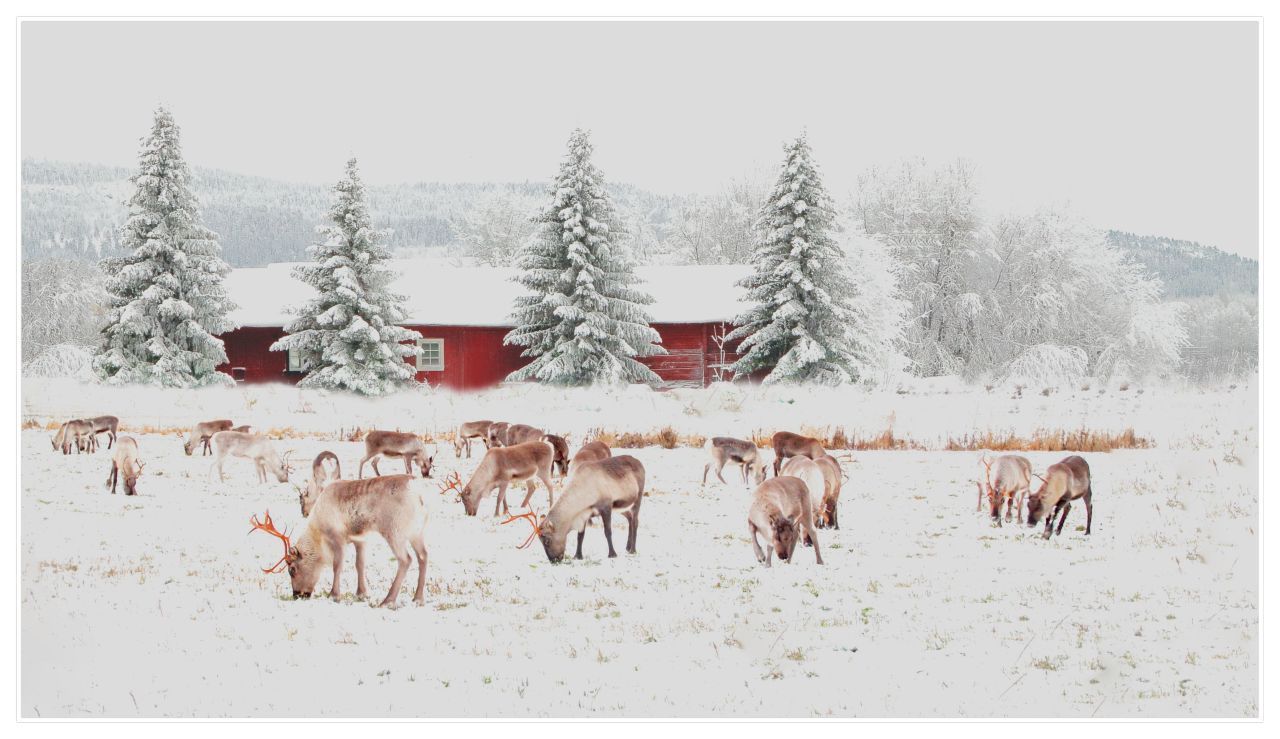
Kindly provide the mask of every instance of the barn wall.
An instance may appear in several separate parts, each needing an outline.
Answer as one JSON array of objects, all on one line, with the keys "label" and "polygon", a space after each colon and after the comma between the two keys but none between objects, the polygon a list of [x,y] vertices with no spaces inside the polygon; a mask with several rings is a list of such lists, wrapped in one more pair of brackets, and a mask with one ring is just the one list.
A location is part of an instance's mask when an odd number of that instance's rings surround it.
[{"label": "barn wall", "polygon": [[[520,356],[522,348],[502,345],[503,337],[511,330],[506,327],[476,327],[409,325],[427,338],[444,340],[444,370],[439,372],[418,372],[417,379],[434,385],[463,390],[481,389],[499,384],[512,372],[525,365],[528,361]],[[714,337],[725,334],[730,326],[720,323],[697,324],[653,324],[669,354],[640,360],[661,376],[667,386],[705,386],[716,379],[715,365],[722,362],[733,362],[739,356],[730,348],[723,355]],[[270,345],[284,334],[280,327],[245,327],[223,335],[229,362],[218,369],[230,373],[236,368],[243,368],[244,381],[252,383],[271,382],[295,383],[301,379],[301,374],[286,372],[286,353],[269,351]]]}]

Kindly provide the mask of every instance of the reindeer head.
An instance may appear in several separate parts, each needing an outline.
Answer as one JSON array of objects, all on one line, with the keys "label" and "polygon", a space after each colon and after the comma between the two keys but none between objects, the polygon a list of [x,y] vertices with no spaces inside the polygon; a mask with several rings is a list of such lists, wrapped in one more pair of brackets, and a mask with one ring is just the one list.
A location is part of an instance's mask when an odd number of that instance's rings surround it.
[{"label": "reindeer head", "polygon": [[126,495],[137,495],[136,488],[138,478],[142,475],[145,464],[142,461],[134,459],[133,464],[124,470],[123,481]]},{"label": "reindeer head", "polygon": [[283,542],[284,553],[280,560],[268,568],[263,568],[264,573],[273,574],[288,570],[294,598],[309,598],[314,591],[322,568],[319,558],[299,547],[292,545],[289,535],[276,529],[268,510],[263,521],[259,521],[256,515],[251,517],[251,531],[260,530],[278,538]]},{"label": "reindeer head", "polygon": [[416,460],[419,466],[422,478],[430,478],[436,449],[427,449],[424,445],[421,450],[415,455]]},{"label": "reindeer head", "polygon": [[781,560],[790,560],[799,539],[799,534],[795,519],[784,516],[778,515],[771,520],[772,528],[772,545]]},{"label": "reindeer head", "polygon": [[1048,507],[1045,503],[1045,496],[1048,486],[1048,481],[1043,477],[1037,474],[1034,476],[1041,480],[1042,484],[1037,491],[1029,496],[1027,502],[1027,521],[1028,525],[1033,527],[1037,525],[1046,512]]},{"label": "reindeer head", "polygon": [[289,475],[294,469],[289,462],[289,457],[295,450],[289,450],[281,457],[277,457],[275,463],[272,467],[272,472],[280,483],[288,482]]},{"label": "reindeer head", "polygon": [[189,437],[188,439],[184,440],[183,447],[186,456],[192,456],[194,446],[192,441]]},{"label": "reindeer head", "polygon": [[524,513],[511,516],[501,524],[505,524],[520,520],[525,520],[532,526],[532,531],[522,544],[516,548],[523,549],[529,546],[535,538],[539,538],[550,562],[555,563],[562,561],[564,557],[565,541],[565,536],[556,537],[554,524],[539,516],[531,510]]},{"label": "reindeer head", "polygon": [[767,476],[767,466],[763,460],[757,455],[756,459],[750,463],[750,473],[756,485],[762,484],[765,480]]}]

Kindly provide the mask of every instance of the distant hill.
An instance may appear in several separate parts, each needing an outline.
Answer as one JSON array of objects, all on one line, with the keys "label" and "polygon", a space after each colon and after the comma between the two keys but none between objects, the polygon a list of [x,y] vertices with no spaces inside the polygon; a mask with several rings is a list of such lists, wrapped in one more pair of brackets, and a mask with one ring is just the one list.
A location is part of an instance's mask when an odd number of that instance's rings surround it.
[{"label": "distant hill", "polygon": [[1214,247],[1166,237],[1144,236],[1114,230],[1108,232],[1108,239],[1164,282],[1166,298],[1187,298],[1227,294],[1257,294],[1259,280],[1258,261],[1225,252]]},{"label": "distant hill", "polygon": [[[322,223],[331,198],[329,185],[292,183],[196,167],[194,188],[207,226],[219,234],[224,257],[233,266],[261,266],[273,262],[305,260],[305,248],[316,240],[315,227]],[[125,202],[131,194],[130,170],[119,167],[26,159],[22,168],[22,251],[24,258],[71,257],[94,260],[119,245],[119,227],[126,215]],[[544,182],[481,184],[459,183],[423,183],[368,187],[369,205],[376,227],[394,230],[388,245],[396,250],[450,244],[449,215],[466,210],[481,196],[499,189],[539,197],[547,190]],[[681,198],[657,195],[625,184],[614,184],[610,189],[619,207],[654,222],[663,222]]]}]

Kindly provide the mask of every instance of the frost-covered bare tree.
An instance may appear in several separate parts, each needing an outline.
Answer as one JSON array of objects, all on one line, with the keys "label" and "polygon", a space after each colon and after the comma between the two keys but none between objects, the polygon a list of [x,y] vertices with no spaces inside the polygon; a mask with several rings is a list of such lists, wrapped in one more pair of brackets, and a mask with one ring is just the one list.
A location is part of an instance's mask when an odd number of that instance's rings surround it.
[{"label": "frost-covered bare tree", "polygon": [[[72,259],[41,259],[22,261],[22,359],[25,369],[30,362],[45,357],[40,366],[49,365],[49,360],[76,354],[67,347],[78,348],[83,356],[90,356],[106,317],[108,300],[103,273],[94,264]],[[55,369],[60,365],[56,362],[47,369]]]},{"label": "frost-covered bare tree", "polygon": [[669,231],[670,251],[680,264],[708,264],[749,263],[754,246],[756,217],[768,193],[766,188],[759,180],[748,177],[732,180],[719,192],[709,196],[697,197],[681,205],[675,212]]},{"label": "frost-covered bare tree", "polygon": [[1188,344],[1183,353],[1183,374],[1194,380],[1204,380],[1216,377],[1231,377],[1257,372],[1259,350],[1258,321],[1258,301],[1255,295],[1237,295],[1205,297],[1186,301],[1185,321],[1187,328]]},{"label": "frost-covered bare tree", "polygon": [[537,229],[532,219],[538,205],[537,200],[528,194],[503,188],[485,193],[467,208],[453,214],[448,221],[453,239],[461,246],[463,255],[475,260],[479,264],[497,267],[514,266],[519,250]]},{"label": "frost-covered bare tree", "polygon": [[922,160],[907,160],[893,170],[872,169],[860,178],[855,211],[866,233],[890,247],[891,253],[906,272],[907,297],[911,302],[911,321],[907,330],[908,352],[918,373],[927,376],[958,373],[963,369],[970,348],[964,330],[979,305],[980,297],[968,290],[966,274],[973,269],[979,248],[977,241],[979,221],[974,202],[977,194],[973,165],[962,160],[931,171]]}]

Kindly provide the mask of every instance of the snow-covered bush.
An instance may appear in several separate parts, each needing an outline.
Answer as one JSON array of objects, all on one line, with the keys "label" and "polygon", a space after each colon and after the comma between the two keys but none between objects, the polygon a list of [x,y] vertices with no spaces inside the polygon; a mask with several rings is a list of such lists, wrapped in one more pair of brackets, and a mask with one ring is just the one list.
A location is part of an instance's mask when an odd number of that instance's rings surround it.
[{"label": "snow-covered bush", "polygon": [[147,384],[177,387],[193,387],[233,383],[232,377],[215,369],[228,360],[219,335],[235,328],[226,315],[234,307],[226,295],[221,280],[231,269],[222,259],[216,234],[203,226],[197,201],[189,186],[190,173],[181,151],[179,129],[167,109],[157,109],[151,134],[143,139],[138,172],[131,180],[136,189],[129,201],[129,216],[123,230],[122,247],[130,252],[127,256],[105,258],[101,264],[107,275],[106,288],[110,296],[110,310],[93,366],[99,377],[110,384]]},{"label": "snow-covered bush", "polygon": [[24,259],[22,263],[22,317],[21,328],[23,361],[27,363],[51,347],[66,344],[78,346],[90,351],[99,341],[101,328],[106,316],[108,299],[103,272],[93,263],[64,259]]},{"label": "snow-covered bush", "polygon": [[52,378],[69,378],[85,381],[93,379],[94,375],[92,365],[93,355],[91,350],[84,346],[73,344],[55,344],[44,348],[35,356],[23,364],[22,374],[27,377]]},{"label": "snow-covered bush", "polygon": [[536,218],[539,230],[520,255],[518,282],[530,292],[516,299],[513,315],[517,326],[505,337],[505,343],[527,347],[521,355],[534,360],[508,377],[512,381],[531,379],[558,385],[583,385],[637,381],[656,385],[661,379],[635,358],[665,353],[643,307],[653,299],[635,287],[638,282],[627,254],[615,241],[613,226],[615,214],[601,174],[591,161],[592,148],[587,132],[575,130],[569,140],[569,148],[550,192],[551,200]]},{"label": "snow-covered bush", "polygon": [[396,325],[405,318],[400,306],[405,299],[386,290],[394,274],[381,266],[391,255],[384,244],[385,234],[372,228],[356,159],[350,159],[346,166],[346,176],[335,185],[335,198],[328,215],[332,225],[318,227],[325,240],[308,248],[314,263],[295,268],[295,277],[316,288],[318,296],[300,308],[298,316],[285,327],[286,335],[271,345],[271,351],[295,351],[306,374],[299,386],[348,390],[366,395],[381,395],[414,382],[415,370],[405,359],[416,355],[416,348],[402,343],[420,337],[419,333]]}]

